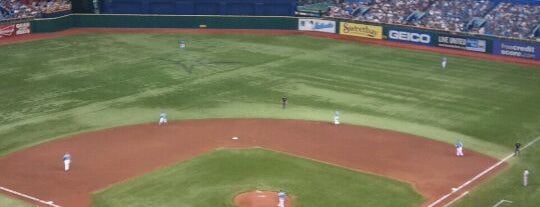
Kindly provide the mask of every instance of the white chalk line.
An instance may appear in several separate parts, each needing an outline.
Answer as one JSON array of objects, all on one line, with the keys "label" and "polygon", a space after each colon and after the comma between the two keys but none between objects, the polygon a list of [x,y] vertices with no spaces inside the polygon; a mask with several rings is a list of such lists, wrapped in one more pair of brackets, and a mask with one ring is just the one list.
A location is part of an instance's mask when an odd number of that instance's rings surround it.
[{"label": "white chalk line", "polygon": [[[443,196],[429,205],[427,206],[429,207],[433,207],[441,202],[447,198],[478,179],[491,171],[505,162],[509,159],[513,157],[514,157],[514,153],[512,153],[507,156],[501,160],[485,170],[475,176],[456,188],[456,190],[449,193]],[[521,149],[524,150],[539,140],[540,140],[540,137],[538,137],[527,144]]]},{"label": "white chalk line", "polygon": [[512,203],[514,202],[507,200],[502,199],[504,200],[501,200],[492,207],[497,207],[503,203],[505,202]]},{"label": "white chalk line", "polygon": [[463,197],[469,193],[469,191],[466,191],[459,196],[454,199],[445,205],[443,206],[446,207],[447,207]]},{"label": "white chalk line", "polygon": [[25,198],[28,199],[53,207],[62,207],[59,205],[54,204],[54,202],[50,201],[46,201],[33,197],[29,195],[18,192],[7,188],[3,187],[0,186],[0,190],[1,190],[17,195]]}]

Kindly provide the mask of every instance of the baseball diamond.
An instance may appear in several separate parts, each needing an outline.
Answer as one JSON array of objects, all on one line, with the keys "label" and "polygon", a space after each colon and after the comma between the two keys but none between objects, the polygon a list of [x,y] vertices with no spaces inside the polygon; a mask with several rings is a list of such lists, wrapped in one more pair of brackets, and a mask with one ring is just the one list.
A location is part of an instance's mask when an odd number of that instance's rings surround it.
[{"label": "baseball diamond", "polygon": [[[255,7],[250,4],[221,3],[218,7],[186,1],[175,5],[147,4],[138,7],[113,1],[93,1],[95,8],[107,3],[96,14],[66,14],[71,8],[60,1],[53,3],[61,12],[45,12],[41,17],[3,22],[1,28],[15,28],[0,37],[0,123],[0,206],[24,207],[33,205],[50,207],[121,206],[223,206],[231,207],[406,206],[433,207],[491,206],[503,200],[511,200],[513,206],[536,206],[539,201],[540,143],[540,62],[535,55],[538,42],[496,36],[474,35],[400,25],[336,18],[292,17],[297,1],[282,0],[278,2],[262,0]],[[213,12],[221,15],[171,15],[181,12]],[[1,2],[0,17],[8,15],[11,4]],[[167,15],[147,14],[143,11],[152,11]],[[139,15],[125,13],[141,11]]]}]

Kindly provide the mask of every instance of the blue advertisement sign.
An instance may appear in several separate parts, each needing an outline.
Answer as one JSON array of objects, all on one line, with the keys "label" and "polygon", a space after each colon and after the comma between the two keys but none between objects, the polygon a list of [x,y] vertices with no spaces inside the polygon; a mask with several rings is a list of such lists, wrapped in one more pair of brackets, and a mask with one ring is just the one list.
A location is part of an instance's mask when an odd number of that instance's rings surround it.
[{"label": "blue advertisement sign", "polygon": [[384,27],[384,34],[388,40],[395,41],[411,43],[417,44],[428,45],[432,45],[434,41],[434,37],[435,37],[432,33],[425,31],[409,29],[405,28],[391,27]]},{"label": "blue advertisement sign", "polygon": [[534,59],[540,59],[540,43],[518,41],[496,40],[495,39],[493,47],[493,54],[503,55],[508,56],[520,57]]},{"label": "blue advertisement sign", "polygon": [[453,36],[448,35],[440,34],[437,39],[437,46],[451,48],[460,49],[479,52],[487,52],[488,50],[488,41],[486,40],[469,37]]}]

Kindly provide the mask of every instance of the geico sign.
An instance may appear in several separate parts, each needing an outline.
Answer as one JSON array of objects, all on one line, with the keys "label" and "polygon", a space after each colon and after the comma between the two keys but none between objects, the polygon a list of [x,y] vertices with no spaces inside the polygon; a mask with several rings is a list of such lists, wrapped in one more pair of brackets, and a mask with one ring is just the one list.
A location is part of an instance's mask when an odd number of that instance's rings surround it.
[{"label": "geico sign", "polygon": [[407,41],[415,42],[420,43],[424,43],[428,44],[431,42],[431,38],[430,35],[426,34],[422,34],[410,32],[398,31],[394,30],[390,30],[389,33],[389,38],[392,39]]}]

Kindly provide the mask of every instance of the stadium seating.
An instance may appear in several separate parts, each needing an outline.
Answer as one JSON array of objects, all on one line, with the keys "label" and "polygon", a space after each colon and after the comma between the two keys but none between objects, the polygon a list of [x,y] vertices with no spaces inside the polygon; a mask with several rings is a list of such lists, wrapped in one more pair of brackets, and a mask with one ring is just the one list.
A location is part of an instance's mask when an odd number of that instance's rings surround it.
[{"label": "stadium seating", "polygon": [[540,5],[517,4],[505,3],[500,3],[498,6],[485,16],[487,22],[485,28],[485,34],[518,38],[534,38],[535,34],[534,29],[540,25]]},{"label": "stadium seating", "polygon": [[71,2],[68,0],[0,0],[0,20],[7,20],[29,18],[41,17],[42,14],[58,12],[59,11],[67,11],[71,10]]},{"label": "stadium seating", "polygon": [[482,17],[494,7],[494,3],[488,0],[481,0],[477,1],[473,0],[438,0],[433,2],[431,6],[428,8],[427,13],[420,21],[420,25],[425,27],[450,31],[456,31],[458,32],[465,31],[465,24],[467,23],[475,17]]},{"label": "stadium seating", "polygon": [[502,2],[499,0],[372,0],[338,0],[337,4],[330,6],[326,15],[327,17],[342,18],[381,23],[394,24],[407,24],[415,26],[448,31],[451,32],[468,32],[516,38],[524,38],[535,39],[539,37],[540,29],[540,5],[525,1]]},{"label": "stadium seating", "polygon": [[405,24],[407,21],[410,15],[417,11],[424,11],[430,4],[430,0],[375,0],[373,4],[370,7],[369,11],[355,19],[377,22],[393,24]]}]

